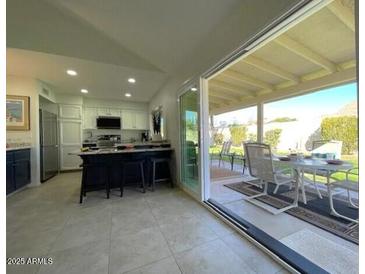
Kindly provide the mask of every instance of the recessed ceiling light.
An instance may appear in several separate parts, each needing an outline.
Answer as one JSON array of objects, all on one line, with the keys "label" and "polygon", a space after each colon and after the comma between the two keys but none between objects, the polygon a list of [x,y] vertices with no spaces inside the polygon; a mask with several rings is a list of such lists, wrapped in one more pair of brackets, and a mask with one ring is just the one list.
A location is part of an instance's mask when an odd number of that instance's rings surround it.
[{"label": "recessed ceiling light", "polygon": [[88,90],[86,89],[81,89],[81,92],[86,94],[87,92],[88,94]]},{"label": "recessed ceiling light", "polygon": [[193,87],[192,86],[191,91],[197,91],[197,88],[195,87]]},{"label": "recessed ceiling light", "polygon": [[129,93],[125,93],[126,98],[127,97],[131,97],[132,95]]},{"label": "recessed ceiling light", "polygon": [[130,83],[134,83],[137,81],[133,78],[129,78],[128,81]]},{"label": "recessed ceiling light", "polygon": [[77,74],[77,72],[75,70],[69,69],[66,71],[68,75],[72,76],[76,76]]}]

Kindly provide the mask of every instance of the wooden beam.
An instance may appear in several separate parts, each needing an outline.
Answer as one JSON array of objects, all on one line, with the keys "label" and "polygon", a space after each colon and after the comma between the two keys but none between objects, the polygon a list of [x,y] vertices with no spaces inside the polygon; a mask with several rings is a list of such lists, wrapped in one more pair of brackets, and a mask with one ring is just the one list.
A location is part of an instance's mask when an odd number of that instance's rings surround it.
[{"label": "wooden beam", "polygon": [[209,95],[209,100],[214,103],[218,104],[229,105],[230,103],[230,101],[226,99],[222,99],[218,97],[211,95]]},{"label": "wooden beam", "polygon": [[[322,78],[332,73],[324,69],[320,69],[306,74],[300,77],[301,82],[304,82],[312,80]],[[336,65],[339,70],[340,71],[345,70],[356,67],[356,60],[350,60],[346,61]],[[286,81],[275,85],[274,90],[275,91],[295,85],[290,81]],[[258,95],[262,94],[259,90]]]},{"label": "wooden beam", "polygon": [[292,86],[278,90],[268,94],[261,95],[255,98],[248,98],[244,101],[235,103],[228,106],[223,106],[214,110],[214,114],[220,114],[225,112],[237,110],[242,108],[251,106],[255,105],[259,102],[269,102],[274,100],[278,100],[292,97],[306,94],[324,89],[329,87],[336,86],[351,82],[356,80],[356,68],[351,68],[345,70],[329,74],[321,78],[315,79],[308,81],[299,83],[298,85]]},{"label": "wooden beam", "polygon": [[274,42],[302,57],[310,61],[311,62],[316,64],[331,72],[333,72],[337,71],[337,69],[336,64],[319,54],[315,52],[301,43],[291,38],[288,35],[284,34],[274,40]]},{"label": "wooden beam", "polygon": [[213,80],[209,82],[209,86],[220,89],[228,91],[237,95],[243,96],[244,95],[253,97],[257,95],[256,94],[254,91],[250,91],[246,90],[241,87],[230,84],[217,80]]},{"label": "wooden beam", "polygon": [[227,69],[229,70],[224,71],[221,75],[230,79],[235,80],[242,83],[251,85],[252,86],[257,87],[268,90],[273,89],[272,85],[260,80],[246,75],[242,73],[231,70]]},{"label": "wooden beam", "polygon": [[277,76],[281,78],[289,80],[295,83],[299,83],[300,80],[299,77],[276,66],[266,61],[259,58],[252,56],[254,55],[250,55],[245,58],[241,61],[245,62],[262,70]]},{"label": "wooden beam", "polygon": [[355,32],[355,18],[351,8],[348,7],[342,4],[341,1],[336,0],[338,1],[333,1],[331,4],[327,5],[327,8],[335,15],[350,29],[354,32]]},{"label": "wooden beam", "polygon": [[229,93],[222,91],[224,92],[214,89],[210,89],[209,91],[209,95],[226,100],[233,101],[240,100],[240,97],[242,96],[237,96],[233,94],[229,94]]},{"label": "wooden beam", "polygon": [[339,66],[341,70],[345,70],[353,67],[356,67],[357,63],[357,61],[355,60],[350,60],[345,62],[344,62],[338,65]]}]

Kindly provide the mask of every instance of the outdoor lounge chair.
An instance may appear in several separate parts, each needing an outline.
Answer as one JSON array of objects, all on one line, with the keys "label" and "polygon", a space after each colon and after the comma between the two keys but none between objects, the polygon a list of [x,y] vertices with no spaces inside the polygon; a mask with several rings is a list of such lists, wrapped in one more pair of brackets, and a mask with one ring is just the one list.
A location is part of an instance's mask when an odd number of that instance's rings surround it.
[{"label": "outdoor lounge chair", "polygon": [[250,182],[251,183],[258,186],[262,188],[263,185],[263,192],[258,194],[247,197],[246,200],[251,202],[260,207],[274,214],[277,214],[284,211],[296,206],[294,203],[286,207],[280,209],[276,209],[269,207],[254,199],[262,196],[269,195],[267,191],[268,189],[268,183],[272,183],[276,185],[274,192],[275,194],[281,185],[288,185],[292,188],[293,177],[283,173],[288,169],[279,170],[275,170],[273,163],[271,149],[269,145],[260,143],[245,143],[244,145],[248,168],[251,176],[257,178],[256,183]]},{"label": "outdoor lounge chair", "polygon": [[[354,181],[349,179],[349,174],[358,175],[358,172],[353,172],[359,168],[354,168],[346,171],[339,171],[335,173],[337,173],[341,172],[346,174],[346,176],[344,180],[339,180],[335,178],[331,177],[329,178],[334,180],[335,181],[330,181],[327,185],[331,214],[337,217],[339,217],[352,222],[358,223],[358,220],[356,220],[338,213],[334,207],[333,196],[344,192],[345,190],[347,193],[347,201],[350,207],[356,208],[360,207],[354,203],[351,197],[350,191],[359,193],[359,186],[358,181]],[[338,192],[333,192],[336,190],[341,190]]]}]

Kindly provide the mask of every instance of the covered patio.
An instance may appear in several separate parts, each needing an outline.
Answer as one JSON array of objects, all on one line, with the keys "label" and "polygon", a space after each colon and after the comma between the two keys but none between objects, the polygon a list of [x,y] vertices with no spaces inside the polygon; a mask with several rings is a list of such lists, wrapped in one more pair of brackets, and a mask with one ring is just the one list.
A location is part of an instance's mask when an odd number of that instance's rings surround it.
[{"label": "covered patio", "polygon": [[[308,183],[299,192],[298,206],[276,215],[271,213],[248,201],[248,197],[262,192],[262,187],[248,183],[254,180],[244,163],[247,158],[242,144],[249,142],[265,143],[269,124],[265,117],[265,104],[296,97],[347,84],[357,82],[356,63],[354,1],[337,1],[327,1],[327,5],[321,5],[292,22],[249,48],[247,52],[210,78],[208,84],[211,146],[210,151],[210,197],[228,208],[274,237],[319,265],[336,272],[344,271],[352,261],[357,263],[358,253],[358,224],[331,214],[326,175],[317,175],[318,184]],[[246,131],[239,145],[233,146],[229,151],[224,151],[225,142],[232,142],[232,135],[216,129],[223,125],[215,125],[216,116],[247,108],[256,108],[256,117],[246,124]],[[264,204],[274,208],[286,207],[294,199],[291,186],[281,186],[278,192],[274,194],[274,185],[268,184],[268,195],[257,199]],[[314,141],[319,141],[318,137],[305,142],[296,142],[295,153],[311,157],[321,154],[329,154],[314,147]],[[334,204],[340,208],[341,213],[354,219],[358,219],[358,209],[349,208],[346,203],[346,195],[340,195],[333,198]],[[309,247],[317,238],[320,254],[333,256],[332,260],[327,260],[318,256],[314,256]],[[357,202],[358,176],[349,175],[356,186],[350,195]],[[275,157],[287,155],[292,151],[272,148]],[[313,180],[313,172],[303,172],[303,182]],[[331,157],[349,162],[348,156],[334,153]],[[332,140],[328,140],[321,147],[328,147]],[[298,127],[292,130],[299,132],[305,129]],[[254,134],[250,134],[250,127],[254,128]],[[356,163],[351,161],[351,167],[356,167]],[[214,138],[217,132],[223,135]],[[285,167],[285,161],[278,164]],[[304,240],[299,244],[298,238]],[[352,273],[350,268],[346,273]],[[304,190],[306,197],[301,194]]]}]

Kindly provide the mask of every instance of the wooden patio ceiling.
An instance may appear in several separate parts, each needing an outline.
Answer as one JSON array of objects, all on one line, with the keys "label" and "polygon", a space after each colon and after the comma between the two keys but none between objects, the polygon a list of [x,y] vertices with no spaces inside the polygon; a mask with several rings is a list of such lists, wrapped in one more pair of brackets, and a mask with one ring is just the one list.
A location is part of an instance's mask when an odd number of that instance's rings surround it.
[{"label": "wooden patio ceiling", "polygon": [[354,0],[336,0],[329,3],[329,4],[264,45],[227,68],[208,81],[210,114],[217,114],[249,106],[261,101],[262,102],[298,95],[330,86],[342,84],[356,80],[356,54]]}]

